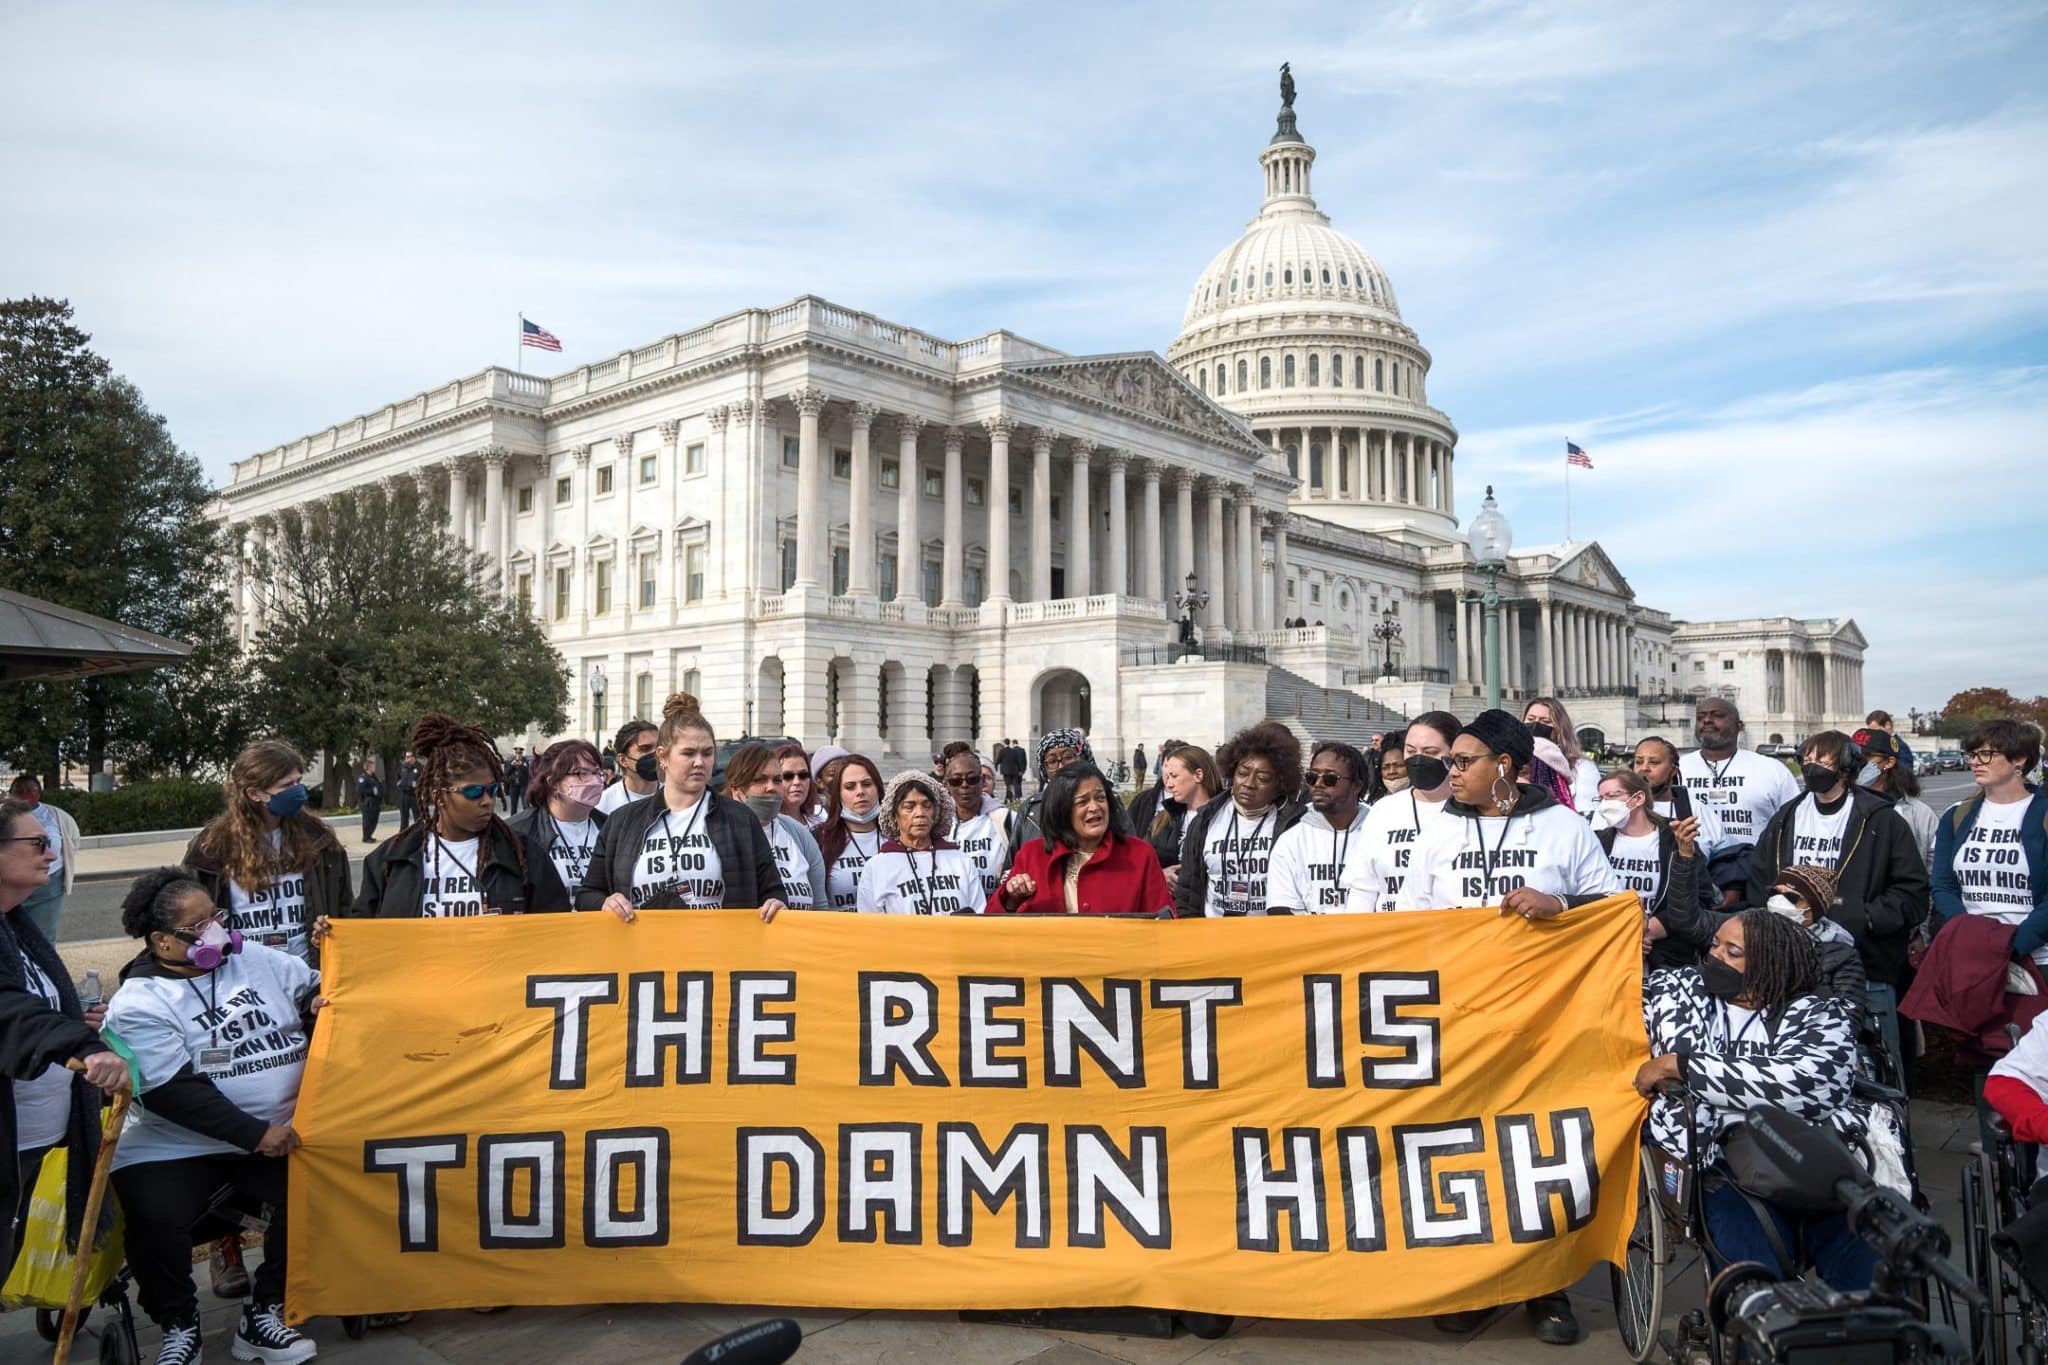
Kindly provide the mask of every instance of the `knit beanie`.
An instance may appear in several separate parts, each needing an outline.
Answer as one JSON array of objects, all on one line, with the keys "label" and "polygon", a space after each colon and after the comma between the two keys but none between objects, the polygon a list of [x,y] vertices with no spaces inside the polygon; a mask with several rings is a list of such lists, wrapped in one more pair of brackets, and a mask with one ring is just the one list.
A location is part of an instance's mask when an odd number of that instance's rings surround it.
[{"label": "knit beanie", "polygon": [[1827,868],[1815,865],[1798,865],[1781,869],[1775,884],[1795,890],[1811,907],[1824,915],[1835,904],[1837,881],[1835,872]]},{"label": "knit beanie", "polygon": [[1522,721],[1505,710],[1493,709],[1482,712],[1466,725],[1462,733],[1477,739],[1486,745],[1490,753],[1506,755],[1513,759],[1518,779],[1527,780],[1534,757],[1534,736]]}]

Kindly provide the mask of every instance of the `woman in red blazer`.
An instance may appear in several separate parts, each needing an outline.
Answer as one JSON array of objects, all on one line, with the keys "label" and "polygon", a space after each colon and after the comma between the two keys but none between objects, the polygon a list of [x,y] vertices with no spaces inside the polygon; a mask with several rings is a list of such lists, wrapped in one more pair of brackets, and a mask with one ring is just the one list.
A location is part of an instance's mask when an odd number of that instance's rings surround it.
[{"label": "woman in red blazer", "polygon": [[1111,786],[1093,764],[1079,760],[1062,769],[1048,784],[1041,815],[1044,838],[1030,840],[1020,847],[1011,871],[989,910],[1062,913],[1169,913],[1171,899],[1158,858],[1150,843],[1131,834]]}]

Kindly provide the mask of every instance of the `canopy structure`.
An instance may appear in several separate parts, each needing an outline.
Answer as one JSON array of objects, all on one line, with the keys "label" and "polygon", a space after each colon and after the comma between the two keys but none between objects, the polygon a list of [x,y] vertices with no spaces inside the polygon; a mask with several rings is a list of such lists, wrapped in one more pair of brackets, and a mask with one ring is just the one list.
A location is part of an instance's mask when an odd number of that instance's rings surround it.
[{"label": "canopy structure", "polygon": [[0,588],[0,681],[71,679],[175,664],[192,652],[192,645]]}]

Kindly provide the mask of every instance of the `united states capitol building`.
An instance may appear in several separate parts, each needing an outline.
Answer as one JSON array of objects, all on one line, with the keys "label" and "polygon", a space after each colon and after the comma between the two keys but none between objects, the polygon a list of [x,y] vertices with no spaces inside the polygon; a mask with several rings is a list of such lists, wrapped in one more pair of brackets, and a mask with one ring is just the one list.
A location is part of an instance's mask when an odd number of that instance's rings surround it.
[{"label": "united states capitol building", "polygon": [[[1471,714],[1482,705],[1481,570],[1460,530],[1457,428],[1429,399],[1430,353],[1401,313],[1387,272],[1318,210],[1310,186],[1317,154],[1297,130],[1289,82],[1274,135],[1257,157],[1262,196],[1251,224],[1196,276],[1179,333],[1161,354],[1072,355],[1003,330],[952,341],[812,296],[730,314],[548,379],[490,367],[239,460],[215,507],[243,552],[234,587],[244,640],[261,630],[274,588],[256,577],[252,558],[278,513],[360,484],[414,482],[507,593],[540,617],[570,668],[572,731],[599,736],[686,688],[725,733],[786,734],[912,760],[955,736],[990,743],[1078,723],[1107,757],[1175,735],[1210,741],[1267,716],[1319,737],[1355,738],[1427,708]],[[1506,696],[1561,695],[1580,727],[1610,741],[1690,730],[1689,698],[1706,691],[1737,699],[1755,743],[1861,721],[1863,636],[1850,619],[1680,621],[1643,603],[1597,540],[1512,549],[1500,580]]]}]

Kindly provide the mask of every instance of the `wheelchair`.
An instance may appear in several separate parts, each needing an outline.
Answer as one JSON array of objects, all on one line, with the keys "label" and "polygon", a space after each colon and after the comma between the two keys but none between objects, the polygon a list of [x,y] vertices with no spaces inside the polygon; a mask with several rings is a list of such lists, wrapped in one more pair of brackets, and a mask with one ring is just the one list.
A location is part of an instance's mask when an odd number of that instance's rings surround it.
[{"label": "wheelchair", "polygon": [[1995,1143],[1989,1152],[1982,1143],[1972,1144],[1973,1159],[1962,1171],[1965,1267],[1988,1304],[1971,1315],[1975,1359],[1985,1365],[2001,1365],[2014,1360],[2030,1365],[2048,1362],[2048,1301],[2033,1289],[2022,1271],[2012,1247],[2000,1245],[1999,1233],[2027,1213],[2034,1204],[2033,1191],[2043,1173],[2036,1144],[2017,1142],[2004,1118],[1994,1114],[1988,1123]]},{"label": "wheelchair", "polygon": [[[1716,1266],[1730,1263],[1712,1243],[1705,1215],[1706,1181],[1711,1178],[1693,1154],[1701,1150],[1695,1105],[1683,1089],[1676,1091],[1685,1113],[1687,1152],[1681,1157],[1645,1140],[1639,1155],[1636,1219],[1629,1236],[1623,1264],[1609,1266],[1612,1298],[1621,1344],[1638,1365],[1660,1356],[1676,1365],[1715,1365],[1733,1358],[1733,1343],[1721,1333],[1708,1309],[1713,1300]],[[1913,1204],[1924,1212],[1927,1204],[1913,1175],[1910,1134],[1905,1125],[1905,1094],[1860,1074],[1852,1090],[1855,1097],[1891,1111],[1901,1133]],[[1671,1330],[1665,1327],[1665,1302],[1673,1277],[1699,1269],[1702,1304],[1683,1313]],[[1930,1306],[1924,1284],[1917,1284],[1910,1297],[1924,1316]],[[1954,1322],[1953,1304],[1944,1303],[1946,1321]],[[1871,1160],[1867,1150],[1856,1153],[1867,1167]],[[1807,1267],[1786,1267],[1789,1277]]]},{"label": "wheelchair", "polygon": [[[104,1312],[99,1333],[99,1360],[102,1365],[139,1365],[141,1354],[134,1311],[129,1300],[133,1277],[127,1265],[122,1265],[94,1303],[82,1305],[78,1329],[81,1335],[95,1308]],[[208,1248],[221,1239],[265,1227],[267,1209],[248,1205],[231,1185],[223,1185],[214,1192],[192,1232],[195,1249]],[[36,1316],[37,1331],[47,1342],[56,1343],[61,1329],[61,1312],[38,1308]],[[368,1317],[341,1317],[344,1332],[351,1340],[363,1338],[369,1325]]]}]

